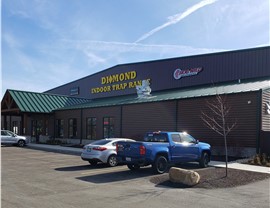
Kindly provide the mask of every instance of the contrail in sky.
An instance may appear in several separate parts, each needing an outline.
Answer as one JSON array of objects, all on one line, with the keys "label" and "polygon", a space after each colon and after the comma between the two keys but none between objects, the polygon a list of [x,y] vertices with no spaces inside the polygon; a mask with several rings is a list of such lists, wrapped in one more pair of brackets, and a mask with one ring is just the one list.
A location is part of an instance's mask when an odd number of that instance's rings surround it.
[{"label": "contrail in sky", "polygon": [[181,13],[168,17],[169,21],[160,26],[157,27],[142,36],[137,40],[133,43],[138,43],[146,39],[154,34],[159,31],[173,24],[175,24],[177,23],[197,10],[207,5],[212,4],[219,0],[204,0],[200,2],[199,3],[194,5],[190,7],[185,11],[182,13]]}]

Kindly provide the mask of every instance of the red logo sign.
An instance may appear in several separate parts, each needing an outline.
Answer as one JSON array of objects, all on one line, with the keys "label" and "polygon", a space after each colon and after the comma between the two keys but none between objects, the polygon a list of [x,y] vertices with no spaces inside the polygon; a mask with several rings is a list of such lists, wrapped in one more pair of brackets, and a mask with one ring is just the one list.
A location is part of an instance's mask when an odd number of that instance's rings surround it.
[{"label": "red logo sign", "polygon": [[202,71],[202,67],[199,67],[190,69],[183,70],[179,69],[179,68],[175,70],[173,75],[176,80],[177,78],[177,80],[183,77],[192,76],[196,75],[200,72]]}]

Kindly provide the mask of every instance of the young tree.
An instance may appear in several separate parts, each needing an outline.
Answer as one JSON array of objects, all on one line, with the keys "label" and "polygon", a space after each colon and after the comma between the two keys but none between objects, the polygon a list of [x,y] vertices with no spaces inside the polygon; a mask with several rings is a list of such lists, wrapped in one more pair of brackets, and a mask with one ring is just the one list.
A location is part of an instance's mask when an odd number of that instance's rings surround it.
[{"label": "young tree", "polygon": [[206,126],[220,135],[224,138],[226,165],[226,178],[228,174],[228,161],[227,142],[227,136],[233,129],[236,125],[236,121],[232,123],[228,123],[228,117],[230,113],[231,108],[227,105],[226,98],[226,96],[223,96],[223,97],[218,94],[217,93],[215,99],[211,102],[207,101],[207,106],[209,110],[209,112],[202,112],[201,118]]}]

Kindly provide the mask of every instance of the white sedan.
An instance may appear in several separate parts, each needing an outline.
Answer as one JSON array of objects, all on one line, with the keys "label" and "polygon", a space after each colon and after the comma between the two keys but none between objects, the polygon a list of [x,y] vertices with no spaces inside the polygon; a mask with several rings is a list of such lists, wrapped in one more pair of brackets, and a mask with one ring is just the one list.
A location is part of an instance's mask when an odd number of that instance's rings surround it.
[{"label": "white sedan", "polygon": [[1,130],[1,144],[15,144],[19,146],[19,147],[23,147],[24,146],[28,143],[28,139],[24,136],[20,136],[8,130]]},{"label": "white sedan", "polygon": [[105,163],[112,167],[117,165],[118,164],[117,157],[116,149],[116,145],[118,141],[135,141],[135,140],[124,138],[110,138],[106,139],[103,139],[95,141],[89,144],[84,146],[81,155],[82,160],[88,161],[91,165],[95,165],[99,162]]}]

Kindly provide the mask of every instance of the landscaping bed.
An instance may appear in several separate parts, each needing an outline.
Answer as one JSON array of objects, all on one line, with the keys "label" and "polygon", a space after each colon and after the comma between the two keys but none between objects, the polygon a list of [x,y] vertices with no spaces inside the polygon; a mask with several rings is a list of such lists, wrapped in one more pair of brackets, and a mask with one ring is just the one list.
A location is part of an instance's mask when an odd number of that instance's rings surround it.
[{"label": "landscaping bed", "polygon": [[150,179],[151,182],[159,186],[165,186],[175,188],[204,188],[209,189],[234,187],[244,185],[269,178],[270,178],[270,174],[265,173],[261,173],[234,169],[228,169],[228,175],[229,176],[225,177],[225,168],[209,167],[209,168],[193,170],[200,174],[200,181],[197,185],[193,186],[189,186],[182,184],[178,183],[174,183],[169,180],[169,174],[167,173],[160,175],[155,176]]}]

